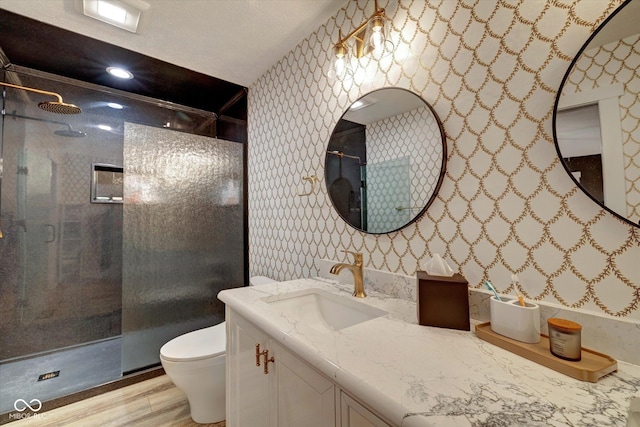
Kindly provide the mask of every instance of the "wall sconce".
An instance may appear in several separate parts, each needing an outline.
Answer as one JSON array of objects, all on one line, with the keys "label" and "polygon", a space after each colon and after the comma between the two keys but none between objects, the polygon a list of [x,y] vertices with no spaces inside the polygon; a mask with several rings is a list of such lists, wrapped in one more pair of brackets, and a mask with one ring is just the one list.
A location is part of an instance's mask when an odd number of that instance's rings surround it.
[{"label": "wall sconce", "polygon": [[[351,65],[352,57],[359,59],[366,55],[369,55],[376,59],[380,59],[393,52],[394,47],[389,38],[389,19],[386,17],[384,8],[378,8],[378,0],[374,0],[375,12],[364,22],[343,38],[342,31],[339,29],[339,40],[333,47],[333,60],[329,73],[329,77],[334,77],[341,79],[347,75],[352,73]],[[353,46],[350,48],[348,43],[353,39]]]}]

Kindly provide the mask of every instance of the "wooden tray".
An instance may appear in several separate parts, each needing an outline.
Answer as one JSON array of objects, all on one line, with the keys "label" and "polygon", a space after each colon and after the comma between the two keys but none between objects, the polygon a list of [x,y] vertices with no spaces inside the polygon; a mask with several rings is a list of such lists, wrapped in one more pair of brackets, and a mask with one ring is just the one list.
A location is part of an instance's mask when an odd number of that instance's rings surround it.
[{"label": "wooden tray", "polygon": [[524,343],[498,334],[491,330],[490,322],[475,325],[475,333],[479,338],[547,367],[582,381],[596,382],[602,377],[617,370],[617,361],[609,356],[583,347],[581,361],[569,361],[554,356],[549,349],[549,337],[541,333],[541,339],[539,343],[535,344]]}]

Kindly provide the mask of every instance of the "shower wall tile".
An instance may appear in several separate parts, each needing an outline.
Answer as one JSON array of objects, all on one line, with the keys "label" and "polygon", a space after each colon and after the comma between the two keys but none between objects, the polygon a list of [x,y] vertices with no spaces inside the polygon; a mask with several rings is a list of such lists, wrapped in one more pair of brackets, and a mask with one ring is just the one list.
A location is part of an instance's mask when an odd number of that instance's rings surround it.
[{"label": "shower wall tile", "polygon": [[[594,204],[568,177],[556,154],[552,133],[553,106],[564,74],[588,36],[621,4],[622,0],[554,2],[395,0],[378,1],[392,20],[393,56],[379,60],[365,59],[350,81],[331,81],[325,76],[330,64],[330,52],[339,30],[350,31],[371,14],[372,1],[352,0],[249,88],[249,226],[251,274],[264,274],[281,280],[318,275],[320,267],[315,259],[343,260],[342,248],[365,253],[365,267],[413,277],[421,264],[437,252],[476,289],[489,278],[501,292],[512,293],[511,273],[518,273],[525,297],[574,309],[639,320],[640,233]],[[334,212],[327,195],[323,170],[325,151],[333,128],[350,103],[372,90],[392,86],[413,90],[431,104],[443,123],[448,146],[447,173],[436,201],[419,221],[396,233],[369,236],[350,227]],[[299,198],[295,192],[303,176],[317,174],[321,182],[314,194]]]}]

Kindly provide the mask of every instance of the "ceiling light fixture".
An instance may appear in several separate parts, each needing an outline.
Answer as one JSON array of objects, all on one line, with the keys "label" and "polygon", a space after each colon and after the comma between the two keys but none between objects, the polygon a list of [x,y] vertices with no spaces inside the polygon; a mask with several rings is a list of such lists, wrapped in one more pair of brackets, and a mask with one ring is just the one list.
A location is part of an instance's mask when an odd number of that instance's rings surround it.
[{"label": "ceiling light fixture", "polygon": [[132,73],[124,68],[111,66],[112,67],[107,67],[106,70],[109,74],[115,77],[122,79],[131,79],[134,77]]},{"label": "ceiling light fixture", "polygon": [[371,97],[367,97],[367,99],[361,99],[354,102],[349,109],[355,111],[369,106],[378,101]]},{"label": "ceiling light fixture", "polygon": [[[375,10],[369,18],[350,33],[343,38],[341,30],[339,30],[339,40],[333,47],[333,61],[329,76],[341,79],[347,75],[352,73],[351,66],[351,56],[359,59],[366,55],[370,55],[376,59],[380,59],[392,53],[394,48],[393,44],[389,38],[389,19],[386,17],[384,8],[379,8],[377,0],[374,1]],[[348,43],[352,38],[354,41],[354,45],[350,50]]]},{"label": "ceiling light fixture", "polygon": [[149,8],[149,4],[141,0],[83,0],[82,5],[82,12],[87,16],[126,30],[132,32],[137,32],[139,23],[142,16],[142,12]]}]

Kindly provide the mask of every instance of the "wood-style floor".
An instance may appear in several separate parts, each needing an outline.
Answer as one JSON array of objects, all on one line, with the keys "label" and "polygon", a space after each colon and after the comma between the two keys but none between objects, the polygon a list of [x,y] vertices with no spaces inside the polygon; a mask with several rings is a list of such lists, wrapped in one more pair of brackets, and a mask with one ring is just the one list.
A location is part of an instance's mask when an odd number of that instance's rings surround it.
[{"label": "wood-style floor", "polygon": [[188,402],[184,393],[173,385],[165,374],[164,375],[49,411],[43,412],[36,418],[19,420],[9,423],[10,427],[30,426],[45,427],[89,427],[93,426],[108,427],[130,426],[135,427],[195,427],[199,426],[220,427],[225,427],[225,422],[210,424],[197,424],[190,418]]}]

